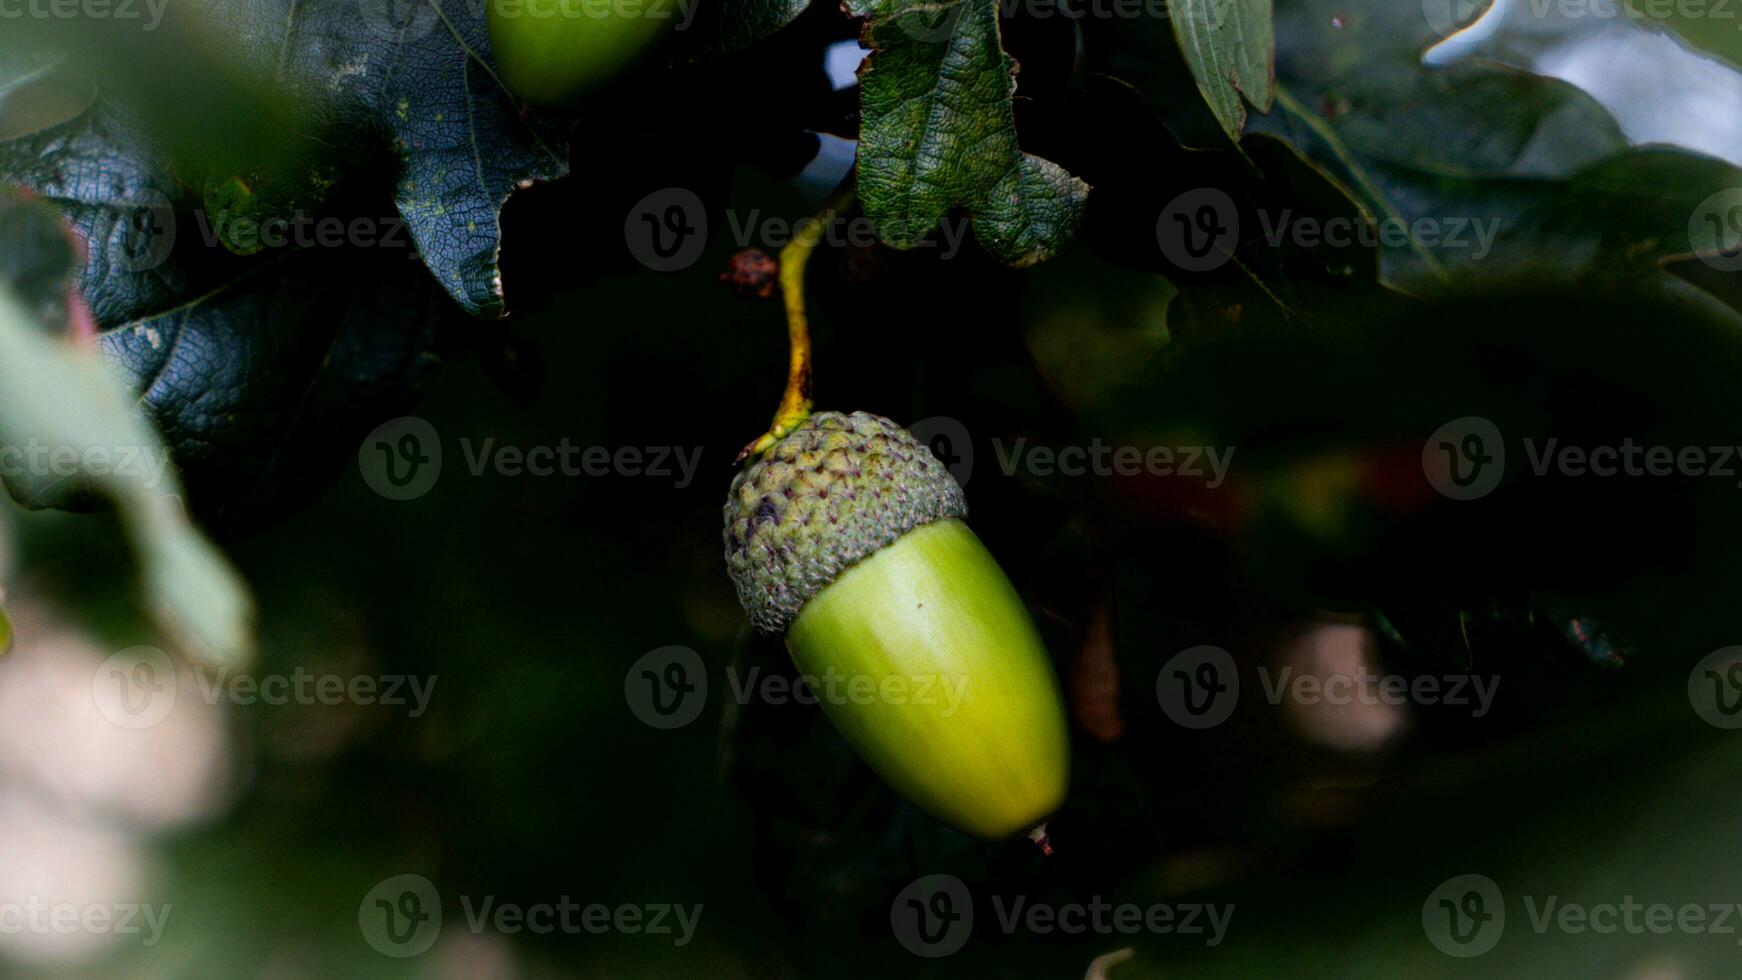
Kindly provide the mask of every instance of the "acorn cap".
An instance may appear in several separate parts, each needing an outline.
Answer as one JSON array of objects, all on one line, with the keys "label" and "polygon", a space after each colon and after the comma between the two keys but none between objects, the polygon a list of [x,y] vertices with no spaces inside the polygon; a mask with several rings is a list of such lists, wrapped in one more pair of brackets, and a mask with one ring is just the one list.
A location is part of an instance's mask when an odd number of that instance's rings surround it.
[{"label": "acorn cap", "polygon": [[872,414],[823,412],[811,416],[735,477],[724,510],[726,558],[738,595],[753,625],[763,634],[782,635],[807,602],[853,565],[884,548],[912,529],[943,519],[965,517],[967,510],[961,488],[927,447],[894,422]]}]

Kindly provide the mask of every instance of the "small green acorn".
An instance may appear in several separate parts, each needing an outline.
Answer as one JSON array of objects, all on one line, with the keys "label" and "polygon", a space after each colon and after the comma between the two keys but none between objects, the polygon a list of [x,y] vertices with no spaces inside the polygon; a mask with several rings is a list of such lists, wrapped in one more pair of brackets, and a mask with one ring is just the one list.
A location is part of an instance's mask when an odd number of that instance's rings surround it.
[{"label": "small green acorn", "polygon": [[635,62],[674,26],[674,10],[657,4],[619,5],[603,0],[487,0],[486,20],[493,56],[504,85],[516,96],[539,107],[556,108],[569,106],[618,75]]},{"label": "small green acorn", "polygon": [[833,695],[818,691],[825,712],[862,757],[895,789],[943,821],[973,835],[994,840],[1025,832],[1049,850],[1041,822],[1062,804],[1068,784],[1068,737],[1058,683],[1032,620],[1003,570],[966,524],[962,490],[927,447],[895,423],[872,414],[822,412],[805,418],[735,477],[724,509],[726,560],[741,601],[757,631],[782,636],[797,667],[808,677],[841,681]]}]

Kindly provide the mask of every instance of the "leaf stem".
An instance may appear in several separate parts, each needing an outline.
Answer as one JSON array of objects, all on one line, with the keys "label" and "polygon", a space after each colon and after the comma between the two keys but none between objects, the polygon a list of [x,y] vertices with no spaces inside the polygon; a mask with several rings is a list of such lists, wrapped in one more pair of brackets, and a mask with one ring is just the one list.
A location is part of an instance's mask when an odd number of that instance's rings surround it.
[{"label": "leaf stem", "polygon": [[790,242],[781,250],[779,257],[779,278],[788,328],[790,354],[787,385],[769,430],[745,447],[735,459],[739,463],[763,453],[805,421],[811,414],[813,385],[812,351],[805,297],[805,272],[810,258],[825,237],[827,228],[839,212],[851,205],[855,195],[855,181],[850,177],[834,191],[821,210],[811,221],[802,223]]}]

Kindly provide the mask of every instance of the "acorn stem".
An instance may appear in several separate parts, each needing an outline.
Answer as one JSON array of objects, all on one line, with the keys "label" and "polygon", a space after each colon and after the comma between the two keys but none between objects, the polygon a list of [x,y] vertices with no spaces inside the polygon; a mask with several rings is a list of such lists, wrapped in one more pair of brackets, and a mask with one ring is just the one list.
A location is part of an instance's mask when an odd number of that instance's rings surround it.
[{"label": "acorn stem", "polygon": [[814,220],[802,224],[778,257],[780,281],[788,327],[790,352],[788,379],[784,394],[769,430],[739,452],[735,463],[759,455],[790,433],[809,417],[812,407],[812,353],[804,290],[805,271],[810,257],[824,238],[827,227],[839,211],[849,206],[855,195],[855,183],[851,175],[832,194]]},{"label": "acorn stem", "polygon": [[1053,853],[1053,849],[1046,825],[1042,823],[1029,831],[1027,836],[1040,848],[1044,856],[1050,857]]}]

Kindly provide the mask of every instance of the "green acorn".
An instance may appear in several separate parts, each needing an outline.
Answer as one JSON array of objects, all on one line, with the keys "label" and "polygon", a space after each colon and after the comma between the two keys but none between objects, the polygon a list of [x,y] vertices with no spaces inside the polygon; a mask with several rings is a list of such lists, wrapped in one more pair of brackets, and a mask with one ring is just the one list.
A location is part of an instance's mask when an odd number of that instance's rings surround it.
[{"label": "green acorn", "polygon": [[494,59],[504,86],[517,97],[537,106],[554,108],[570,106],[627,70],[673,28],[673,11],[654,4],[619,7],[604,0],[489,0],[486,7],[487,27]]},{"label": "green acorn", "polygon": [[928,448],[895,423],[869,413],[810,415],[770,442],[734,481],[724,510],[726,559],[741,601],[757,631],[782,636],[798,669],[816,684],[824,710],[862,757],[898,791],[949,825],[988,840],[1026,832],[1047,849],[1042,822],[1062,803],[1068,783],[1068,736],[1057,681],[1032,619],[1000,566],[966,524],[962,490]]}]

